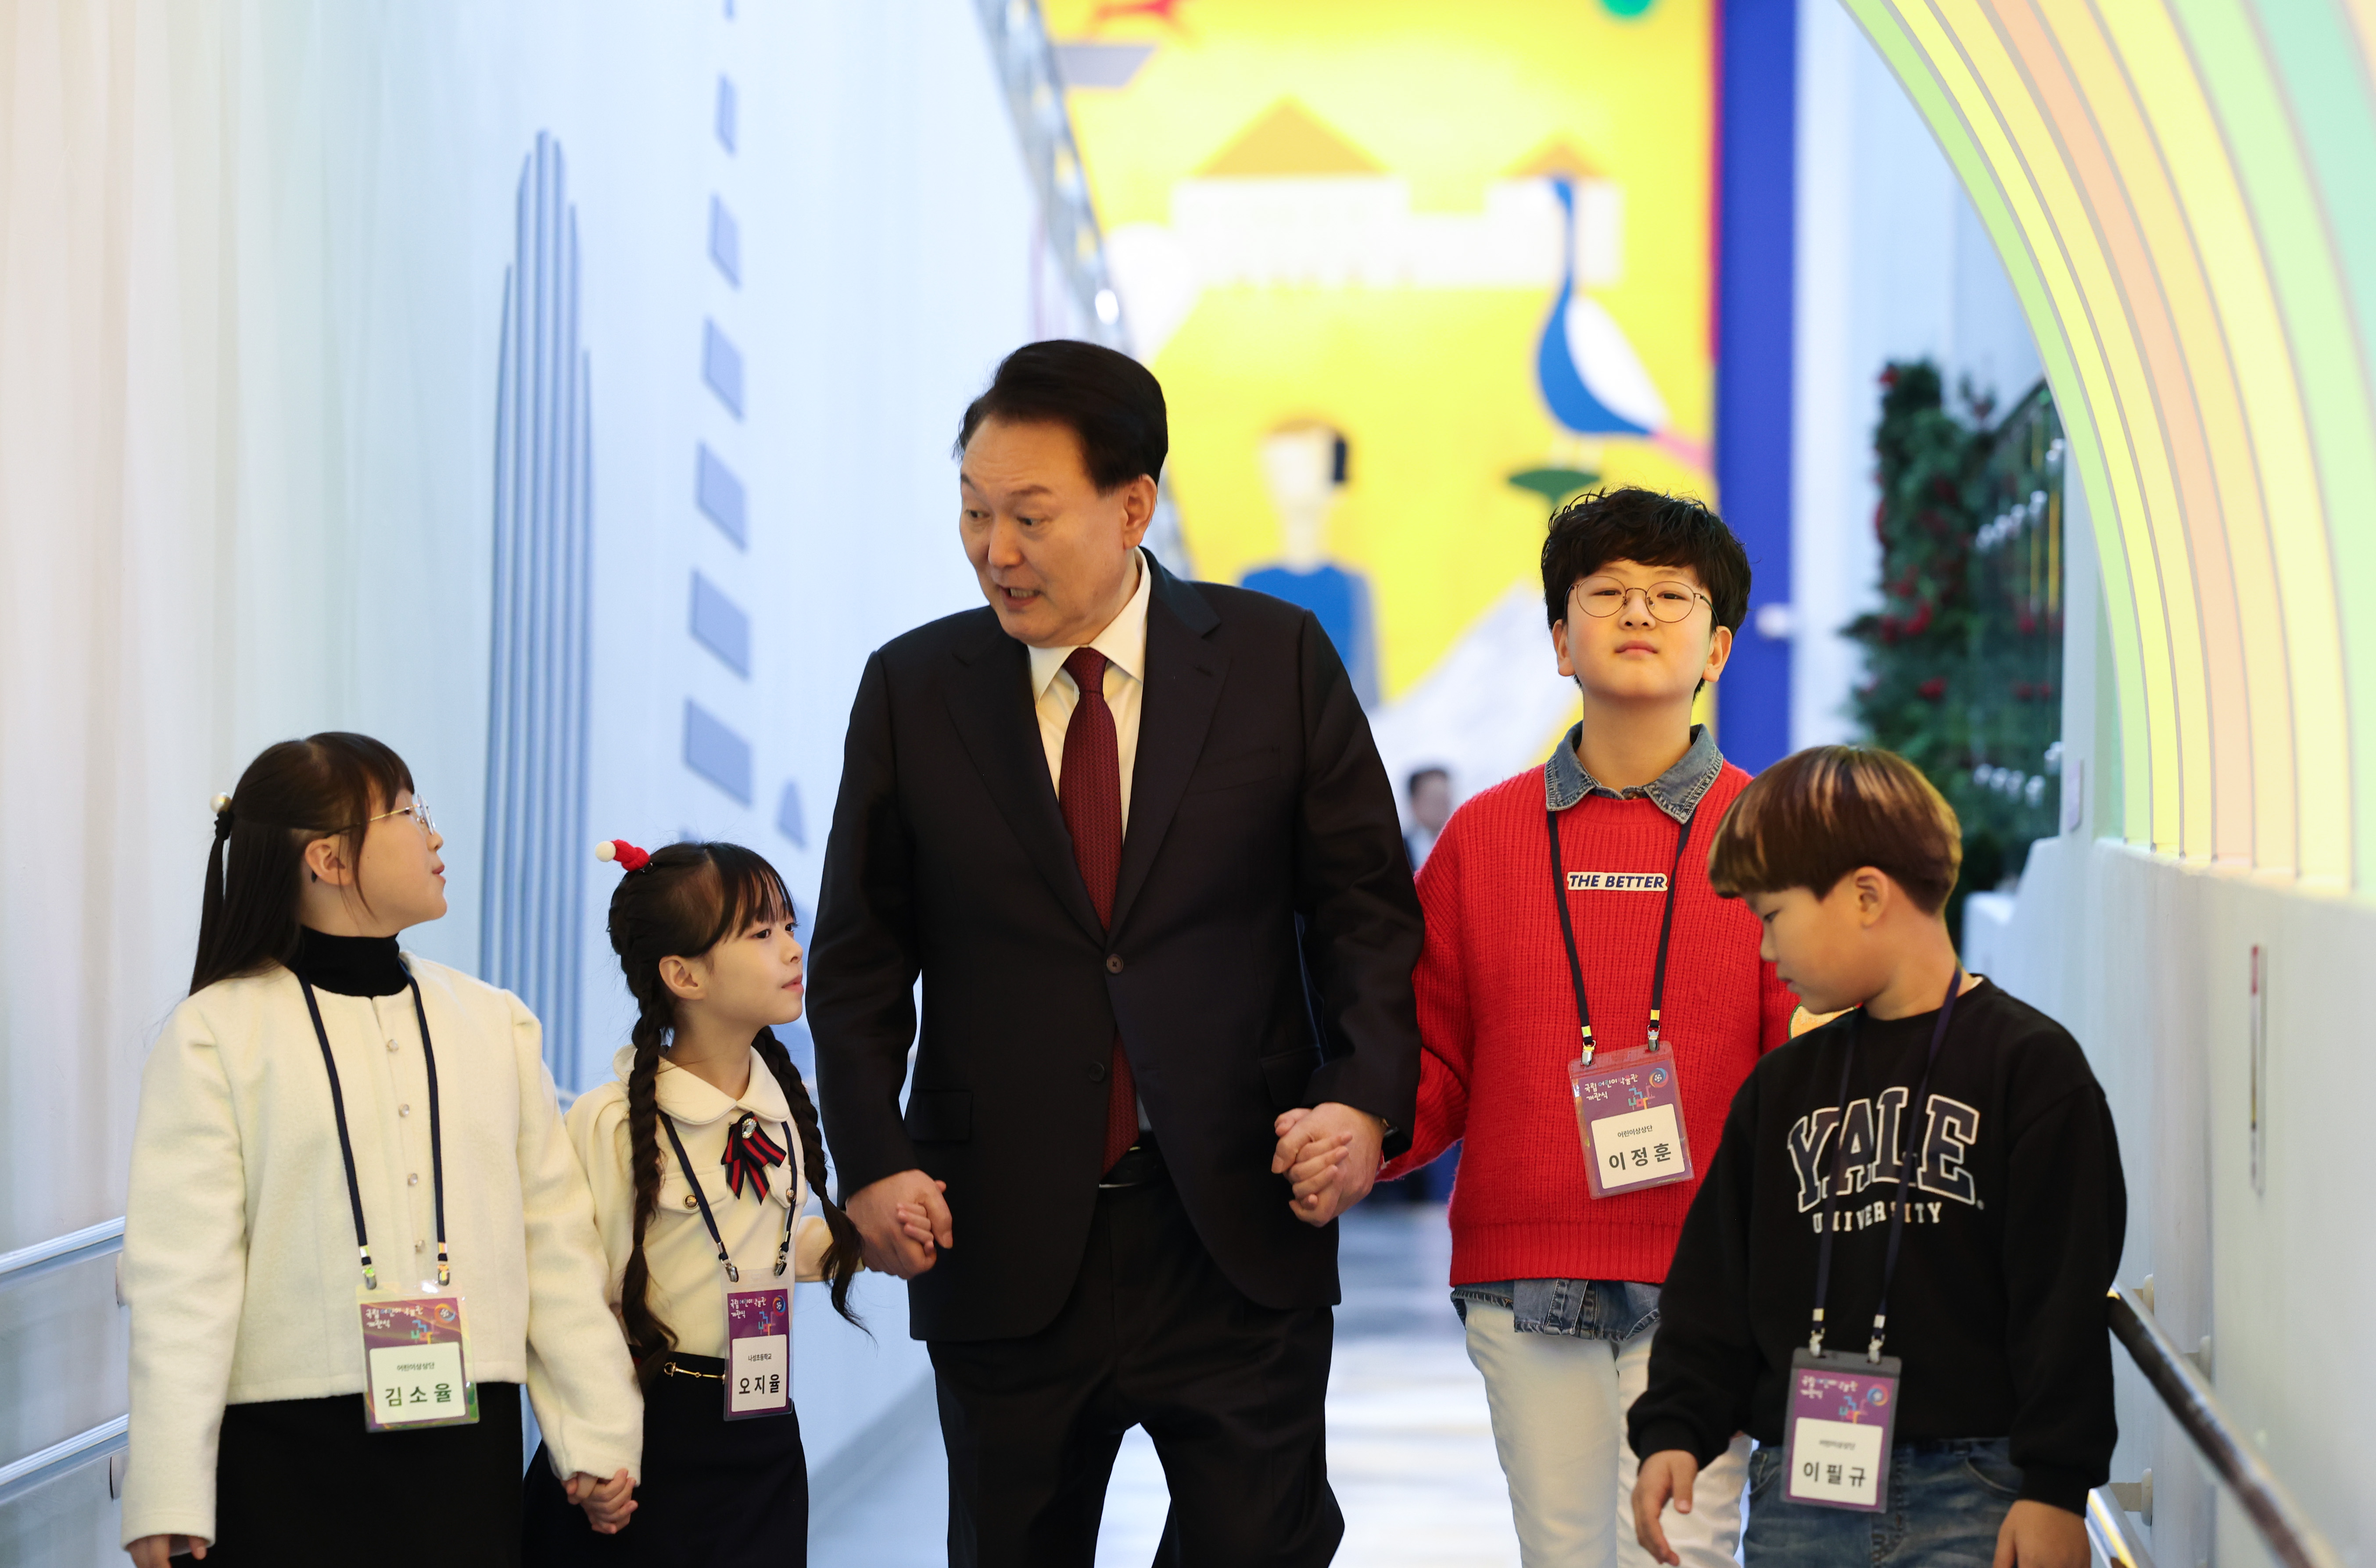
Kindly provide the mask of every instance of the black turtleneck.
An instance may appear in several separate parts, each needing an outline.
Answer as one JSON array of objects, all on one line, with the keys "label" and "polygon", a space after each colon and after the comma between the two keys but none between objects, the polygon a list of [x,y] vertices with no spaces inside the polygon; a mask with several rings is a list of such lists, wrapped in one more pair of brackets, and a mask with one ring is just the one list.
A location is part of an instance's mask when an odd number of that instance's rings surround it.
[{"label": "black turtleneck", "polygon": [[408,989],[409,975],[400,959],[397,937],[339,937],[307,927],[301,927],[301,940],[293,968],[316,989],[342,995],[374,997],[397,994]]}]

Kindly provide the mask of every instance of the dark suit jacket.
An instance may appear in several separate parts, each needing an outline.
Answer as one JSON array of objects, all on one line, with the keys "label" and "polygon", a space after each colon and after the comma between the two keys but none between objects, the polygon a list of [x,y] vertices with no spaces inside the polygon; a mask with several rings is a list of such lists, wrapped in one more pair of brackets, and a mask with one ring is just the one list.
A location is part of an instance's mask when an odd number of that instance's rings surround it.
[{"label": "dark suit jacket", "polygon": [[[1109,1093],[1105,1078],[1117,1025],[1171,1177],[1210,1255],[1246,1297],[1275,1309],[1336,1302],[1336,1233],[1294,1219],[1285,1180],[1269,1172],[1277,1112],[1334,1099],[1384,1118],[1396,1153],[1414,1120],[1420,1050],[1411,982],[1422,926],[1388,782],[1343,666],[1312,614],[1263,594],[1180,580],[1154,565],[1139,740],[1111,932],[1102,929],[1075,865],[1031,704],[1027,652],[984,607],[918,627],[869,658],[853,707],[810,960],[810,1007],[824,1123],[843,1194],[911,1167],[946,1182],[956,1243],[911,1286],[911,1329],[919,1338],[962,1340],[1024,1336],[1048,1324],[1074,1286],[1097,1198]],[[912,1094],[899,1103],[911,1040],[917,1043]],[[923,1017],[919,1039],[913,993],[921,973]]]}]

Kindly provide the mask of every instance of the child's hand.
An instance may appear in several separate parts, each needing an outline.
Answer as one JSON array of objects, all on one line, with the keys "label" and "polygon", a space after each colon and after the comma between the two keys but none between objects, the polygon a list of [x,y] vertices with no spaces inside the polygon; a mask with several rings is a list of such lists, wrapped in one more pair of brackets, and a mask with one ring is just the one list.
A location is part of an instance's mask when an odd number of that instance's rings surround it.
[{"label": "child's hand", "polygon": [[624,1467],[606,1481],[583,1472],[571,1476],[565,1484],[565,1493],[571,1503],[584,1508],[592,1529],[610,1536],[623,1529],[638,1505],[632,1498],[633,1486]]},{"label": "child's hand", "polygon": [[1291,1182],[1291,1197],[1301,1201],[1337,1185],[1343,1167],[1349,1157],[1354,1135],[1347,1131],[1331,1137],[1315,1137],[1303,1144],[1298,1159],[1284,1172]]},{"label": "child's hand", "polygon": [[953,1220],[944,1195],[945,1183],[932,1179],[921,1170],[910,1170],[880,1179],[848,1197],[844,1210],[858,1227],[864,1241],[865,1263],[872,1270],[910,1279],[934,1266],[939,1252],[954,1245]]},{"label": "child's hand", "polygon": [[2085,1521],[2079,1515],[2049,1503],[2026,1500],[2014,1503],[1999,1532],[1993,1568],[2085,1568],[2092,1559]]},{"label": "child's hand", "polygon": [[125,1548],[137,1568],[168,1568],[172,1555],[186,1553],[201,1561],[207,1556],[208,1542],[202,1538],[160,1534],[138,1538]]},{"label": "child's hand", "polygon": [[895,1206],[894,1213],[904,1234],[928,1254],[937,1245],[930,1217],[920,1205],[899,1203]]},{"label": "child's hand", "polygon": [[1325,1102],[1318,1107],[1284,1112],[1275,1120],[1274,1130],[1278,1138],[1271,1164],[1272,1172],[1289,1177],[1291,1186],[1290,1212],[1309,1226],[1324,1227],[1369,1194],[1381,1164],[1384,1123],[1372,1115],[1336,1102]]},{"label": "child's hand", "polygon": [[1661,1522],[1663,1512],[1670,1500],[1680,1515],[1693,1512],[1693,1491],[1698,1468],[1696,1458],[1687,1451],[1664,1449],[1642,1461],[1632,1500],[1637,1543],[1658,1562],[1679,1566],[1681,1561],[1665,1538]]}]

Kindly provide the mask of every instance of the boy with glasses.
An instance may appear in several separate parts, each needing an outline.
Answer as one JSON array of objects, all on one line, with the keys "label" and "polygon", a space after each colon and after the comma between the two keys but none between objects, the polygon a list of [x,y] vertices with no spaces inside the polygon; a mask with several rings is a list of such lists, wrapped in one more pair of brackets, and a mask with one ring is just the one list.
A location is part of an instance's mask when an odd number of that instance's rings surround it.
[{"label": "boy with glasses", "polygon": [[[1401,1175],[1466,1139],[1451,1207],[1454,1295],[1488,1399],[1527,1568],[1592,1568],[1647,1562],[1620,1522],[1636,1466],[1623,1441],[1625,1409],[1644,1387],[1663,1281],[1696,1182],[1690,1151],[1711,1156],[1731,1096],[1764,1051],[1786,1039],[1792,1001],[1759,956],[1757,921],[1708,886],[1704,848],[1710,826],[1749,781],[1691,716],[1697,691],[1722,672],[1747,604],[1751,573],[1742,547],[1716,515],[1697,502],[1625,487],[1572,502],[1552,519],[1540,560],[1551,642],[1561,672],[1577,682],[1584,713],[1544,766],[1484,790],[1455,813],[1418,877],[1428,928],[1415,979],[1425,1055],[1413,1146],[1384,1172]],[[1732,1560],[1745,1438],[1701,1472],[1698,1511],[1669,1526],[1686,1561],[1710,1568]]]}]

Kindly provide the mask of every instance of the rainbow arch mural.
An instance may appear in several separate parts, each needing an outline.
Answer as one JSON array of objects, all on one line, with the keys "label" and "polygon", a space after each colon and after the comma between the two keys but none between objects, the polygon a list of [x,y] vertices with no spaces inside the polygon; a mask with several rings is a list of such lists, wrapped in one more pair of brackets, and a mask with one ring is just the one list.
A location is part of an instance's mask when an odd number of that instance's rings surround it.
[{"label": "rainbow arch mural", "polygon": [[2104,563],[2122,742],[2122,833],[2131,840],[2192,862],[2292,877],[2311,889],[2376,891],[2376,0],[1845,0],[1929,123],[1987,224],[2031,323],[2070,436]]}]

